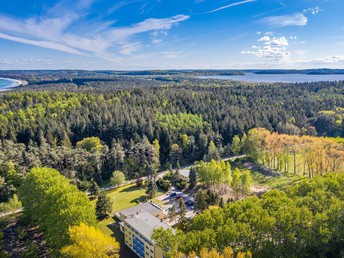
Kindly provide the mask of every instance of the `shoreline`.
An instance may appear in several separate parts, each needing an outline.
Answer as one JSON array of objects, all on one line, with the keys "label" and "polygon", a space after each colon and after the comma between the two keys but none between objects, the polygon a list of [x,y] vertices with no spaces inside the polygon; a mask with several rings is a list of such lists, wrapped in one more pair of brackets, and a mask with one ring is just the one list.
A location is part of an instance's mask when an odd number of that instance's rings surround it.
[{"label": "shoreline", "polygon": [[0,77],[1,80],[5,80],[10,82],[12,83],[8,85],[3,88],[0,88],[0,92],[5,91],[11,90],[11,89],[19,86],[24,84],[24,81],[19,80],[15,79]]}]

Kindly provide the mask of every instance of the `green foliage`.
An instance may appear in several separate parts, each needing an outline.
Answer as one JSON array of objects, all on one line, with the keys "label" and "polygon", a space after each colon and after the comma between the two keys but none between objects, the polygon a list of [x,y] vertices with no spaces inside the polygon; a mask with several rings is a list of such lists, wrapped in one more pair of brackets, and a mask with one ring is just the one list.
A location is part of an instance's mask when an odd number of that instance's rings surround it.
[{"label": "green foliage", "polygon": [[179,207],[178,216],[178,228],[184,230],[186,229],[187,220],[186,219],[186,206],[184,202],[184,200],[181,196],[178,201],[178,209]]},{"label": "green foliage", "polygon": [[250,188],[252,184],[252,179],[249,170],[244,170],[241,172],[240,179],[240,183],[241,193],[244,197],[244,195],[249,195],[251,191]]},{"label": "green foliage", "polygon": [[125,176],[123,172],[119,171],[114,171],[110,180],[113,185],[118,187],[119,186],[125,182]]},{"label": "green foliage", "polygon": [[103,145],[102,147],[101,140],[97,137],[87,137],[82,140],[78,142],[77,141],[76,147],[78,148],[82,148],[90,152],[94,151],[97,152],[101,152]]},{"label": "green foliage", "polygon": [[205,192],[201,189],[197,192],[195,199],[195,210],[198,211],[202,211],[208,208],[208,205],[206,201],[206,196]]},{"label": "green foliage", "polygon": [[206,210],[196,216],[183,234],[178,234],[176,243],[172,243],[183,253],[197,252],[198,256],[203,248],[214,249],[221,252],[230,245],[235,251],[248,250],[252,251],[252,257],[340,257],[343,249],[344,227],[342,221],[344,217],[343,213],[344,205],[344,174],[330,174],[323,177],[317,177],[313,179],[305,180],[294,186],[289,187],[286,192],[273,190],[263,194],[261,198],[251,197],[226,205],[222,208]]},{"label": "green foliage", "polygon": [[100,194],[100,189],[98,185],[95,181],[93,181],[91,186],[90,191],[89,189],[91,195],[95,196],[99,196]]},{"label": "green foliage", "polygon": [[201,115],[184,113],[172,114],[167,114],[157,113],[156,120],[157,124],[161,127],[165,128],[167,130],[172,134],[178,135],[182,134],[191,135],[202,132],[209,128],[209,124],[204,121]]},{"label": "green foliage", "polygon": [[232,171],[232,179],[231,186],[233,190],[233,191],[236,195],[238,199],[239,195],[240,192],[242,196],[246,196],[250,194],[251,192],[251,190],[250,189],[253,182],[250,171],[245,169],[246,170],[241,170],[238,168],[236,168],[236,169]]},{"label": "green foliage", "polygon": [[190,170],[189,177],[189,188],[192,189],[196,186],[197,182],[197,175],[196,170],[193,166]]},{"label": "green foliage", "polygon": [[0,203],[0,212],[6,212],[13,211],[22,207],[22,203],[18,200],[18,198],[16,194],[14,194],[12,198],[6,203]]},{"label": "green foliage", "polygon": [[241,149],[242,149],[240,137],[237,135],[236,134],[233,138],[231,146],[231,152],[233,155],[237,155],[241,153]]},{"label": "green foliage", "polygon": [[175,183],[177,184],[175,184],[177,189],[180,190],[184,190],[187,186],[187,182],[183,180],[180,180]]},{"label": "green foliage", "polygon": [[172,184],[169,180],[165,180],[161,178],[159,178],[156,183],[158,187],[165,191],[167,191],[171,188]]},{"label": "green foliage", "polygon": [[165,230],[162,228],[157,228],[156,230],[155,228],[151,237],[157,246],[158,246],[162,249],[163,253],[166,258],[172,258],[176,257],[178,249],[177,242],[178,241],[176,236],[172,229],[169,229]]},{"label": "green foliage", "polygon": [[63,176],[56,170],[49,168],[33,168],[27,175],[22,185],[18,190],[19,196],[22,202],[26,216],[33,222],[38,224],[44,233],[46,239],[51,246],[59,248],[68,243],[69,239],[68,232],[69,227],[83,222],[93,226],[96,222],[94,206],[90,202],[85,194],[81,192],[74,186],[70,184],[68,179]]},{"label": "green foliage", "polygon": [[154,180],[152,179],[151,181],[150,179],[147,185],[146,193],[148,197],[148,199],[152,199],[156,196],[158,189],[156,184]]},{"label": "green foliage", "polygon": [[112,206],[113,204],[110,198],[104,192],[99,194],[96,204],[96,215],[98,219],[103,219],[109,215],[112,211]]},{"label": "green foliage", "polygon": [[220,161],[220,154],[218,149],[215,145],[213,141],[210,141],[208,148],[208,152],[206,156],[205,154],[204,161],[208,161],[208,162],[212,160],[218,161],[219,159]]},{"label": "green foliage", "polygon": [[219,185],[222,183],[230,184],[232,180],[231,172],[231,168],[229,163],[224,161],[218,161],[212,160],[208,163],[206,163],[202,161],[200,163],[196,168],[196,172],[200,182],[207,186],[208,186],[215,185],[213,186]]},{"label": "green foliage", "polygon": [[[235,135],[241,136],[242,150],[251,152],[258,160],[259,149],[254,148],[258,142],[247,140],[248,129],[260,126],[272,131],[297,132],[304,134],[334,136],[344,136],[343,118],[343,82],[326,82],[299,85],[289,84],[254,85],[231,82],[228,88],[228,82],[187,78],[165,81],[139,78],[114,76],[110,79],[108,74],[100,73],[107,78],[80,78],[84,72],[57,71],[53,72],[2,72],[18,77],[29,76],[30,85],[23,90],[5,93],[0,96],[0,166],[12,162],[19,177],[23,178],[30,168],[40,166],[48,166],[56,169],[75,182],[95,180],[100,184],[108,183],[114,170],[121,170],[127,178],[134,178],[137,172],[142,176],[147,175],[146,166],[152,166],[156,170],[160,167],[159,160],[166,169],[172,160],[173,165],[191,163],[207,156],[211,140],[221,155],[223,146],[227,146],[235,140]],[[73,148],[77,143],[88,137],[98,137],[103,145],[101,151],[90,152],[85,149]],[[2,201],[7,201],[15,192],[16,185],[5,180],[5,188],[0,194]],[[278,156],[278,169],[293,171],[289,160],[280,152]],[[33,89],[44,89],[44,91],[30,91]],[[170,148],[176,143],[180,148]],[[303,171],[295,166],[298,173]],[[155,90],[159,84],[161,90]],[[214,159],[219,156],[215,152]]]}]

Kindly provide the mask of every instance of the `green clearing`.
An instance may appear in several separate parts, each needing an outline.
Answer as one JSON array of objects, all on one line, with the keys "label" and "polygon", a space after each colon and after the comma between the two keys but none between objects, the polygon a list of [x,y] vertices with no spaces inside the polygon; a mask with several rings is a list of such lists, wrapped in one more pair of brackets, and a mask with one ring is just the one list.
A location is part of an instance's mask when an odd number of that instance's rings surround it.
[{"label": "green clearing", "polygon": [[286,174],[282,174],[282,176],[280,177],[276,177],[266,176],[258,172],[255,172],[251,171],[251,176],[253,180],[253,185],[261,185],[269,188],[270,189],[276,189],[283,190],[287,188],[289,186],[301,181],[301,180],[305,178],[298,175],[295,175],[290,173]]},{"label": "green clearing", "polygon": [[129,208],[136,205],[145,200],[145,189],[140,187],[138,187],[134,184],[131,184],[107,191],[106,194],[110,197],[113,204],[112,209],[113,213],[121,210]]},{"label": "green clearing", "polygon": [[[112,208],[112,215],[116,212],[125,209],[135,206],[144,201],[145,201],[146,189],[141,187],[137,187],[135,184],[128,185],[117,188],[105,192],[111,199],[113,203]],[[102,232],[109,235],[112,235],[114,231],[114,225],[115,221],[113,217],[110,217],[99,222],[98,225]],[[158,195],[165,193],[165,192],[159,190]],[[158,200],[155,197],[153,200],[154,201]],[[93,200],[95,205],[96,200]]]}]

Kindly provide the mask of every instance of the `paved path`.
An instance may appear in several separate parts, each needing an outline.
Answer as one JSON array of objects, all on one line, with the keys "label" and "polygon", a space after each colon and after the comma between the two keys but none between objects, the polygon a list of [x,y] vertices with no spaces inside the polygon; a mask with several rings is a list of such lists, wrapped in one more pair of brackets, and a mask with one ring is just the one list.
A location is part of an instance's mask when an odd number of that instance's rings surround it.
[{"label": "paved path", "polygon": [[[137,179],[133,179],[133,180],[126,181],[126,182],[118,186],[113,186],[113,185],[100,188],[100,192],[106,191],[117,188],[123,186],[135,183]],[[23,208],[21,208],[10,212],[0,213],[0,218],[3,217],[18,213],[19,213],[23,211]],[[239,158],[243,158],[247,156],[245,155],[237,155],[235,156],[225,157],[221,159],[225,161],[231,160],[234,160]],[[168,170],[160,172],[157,174],[157,178],[162,178],[165,174],[169,172]],[[195,165],[187,165],[189,166],[184,166],[180,168],[182,169],[190,169]],[[147,176],[144,176],[139,179],[146,180],[147,180]],[[88,191],[87,194],[89,194]]]},{"label": "paved path", "polygon": [[[113,186],[113,185],[100,188],[100,192],[105,191],[113,189],[127,185],[135,183],[137,179],[133,179],[133,180],[126,181],[126,182],[118,186]],[[238,155],[234,156],[226,157],[222,158],[223,161],[234,160],[239,158],[243,158],[247,156],[248,155]],[[157,179],[161,178],[170,171],[168,170],[160,172],[157,175]],[[188,166],[184,166],[180,167],[181,171],[183,169],[190,169],[195,165],[186,165]],[[142,180],[146,180],[149,178],[146,176],[139,178]],[[176,171],[176,169],[172,170],[175,171]]]}]

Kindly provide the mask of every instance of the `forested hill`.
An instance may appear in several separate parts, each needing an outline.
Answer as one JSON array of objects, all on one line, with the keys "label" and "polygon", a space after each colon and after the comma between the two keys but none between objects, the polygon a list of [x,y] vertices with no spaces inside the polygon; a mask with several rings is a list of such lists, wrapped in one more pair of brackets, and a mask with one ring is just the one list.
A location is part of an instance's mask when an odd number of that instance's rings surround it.
[{"label": "forested hill", "polygon": [[[160,82],[152,79],[123,77],[116,83],[105,81],[78,86],[72,83],[58,84],[50,83],[23,87],[16,91],[0,94],[0,169],[6,180],[0,190],[0,201],[8,201],[20,183],[20,178],[33,167],[42,166],[53,167],[85,189],[92,179],[100,183],[107,182],[114,170],[122,170],[128,178],[149,174],[152,170],[185,164],[204,159],[211,151],[216,157],[230,155],[230,145],[235,134],[241,138],[252,128],[261,127],[284,134],[323,136],[344,136],[344,82],[325,82],[301,84],[252,84],[213,80],[203,80],[180,78],[176,81]],[[7,176],[15,170],[18,176]]]},{"label": "forested hill", "polygon": [[[128,140],[146,135],[150,141],[161,138],[164,132],[173,142],[177,142],[180,134],[186,134],[193,137],[197,140],[203,135],[219,144],[225,145],[229,143],[234,135],[242,135],[251,128],[260,127],[285,133],[302,130],[304,134],[327,136],[343,136],[343,127],[342,123],[344,102],[344,82],[326,82],[299,84],[287,84],[259,85],[230,82],[191,80],[185,79],[177,83],[169,82],[150,88],[151,80],[143,80],[141,88],[114,91],[118,86],[102,81],[97,88],[94,84],[91,91],[89,85],[77,89],[67,83],[61,90],[60,85],[50,84],[46,87],[54,92],[39,91],[29,92],[20,91],[7,93],[0,96],[0,118],[2,122],[0,126],[0,139],[8,139],[17,142],[28,144],[30,140],[39,143],[38,135],[42,132],[50,145],[53,138],[60,144],[64,135],[68,135],[73,145],[78,141],[86,137],[96,136],[109,145],[113,139],[130,141]],[[129,78],[119,82],[124,88],[126,84],[131,85],[133,79]],[[194,125],[195,120],[199,120],[198,127]],[[75,92],[69,94],[70,87]],[[40,88],[44,89],[45,85]]]}]

